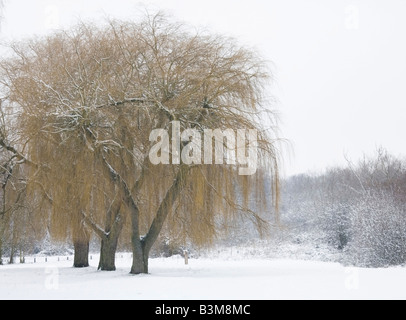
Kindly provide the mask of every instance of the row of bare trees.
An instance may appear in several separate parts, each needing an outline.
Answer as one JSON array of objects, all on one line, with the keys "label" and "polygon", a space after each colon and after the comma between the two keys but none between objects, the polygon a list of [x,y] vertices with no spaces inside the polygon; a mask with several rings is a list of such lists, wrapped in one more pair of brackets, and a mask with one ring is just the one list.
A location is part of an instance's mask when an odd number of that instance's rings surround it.
[{"label": "row of bare trees", "polygon": [[[100,270],[115,270],[115,254],[119,240],[130,241],[133,254],[132,274],[147,273],[149,253],[164,228],[169,236],[200,245],[209,244],[221,228],[239,214],[253,220],[260,229],[265,223],[248,205],[251,196],[256,195],[260,204],[271,200],[277,207],[279,159],[275,132],[263,129],[264,115],[275,120],[267,108],[265,91],[269,73],[264,62],[253,52],[224,37],[190,31],[186,26],[171,21],[160,13],[136,22],[110,21],[103,27],[82,22],[70,30],[58,32],[48,37],[10,44],[9,57],[0,60],[1,107],[3,119],[0,141],[2,189],[1,239],[15,227],[16,241],[30,228],[39,238],[48,233],[57,241],[73,241],[75,252],[75,267],[88,267],[89,242],[92,235],[99,237],[101,242]],[[257,129],[262,169],[254,176],[240,177],[234,165],[152,165],[148,157],[151,148],[150,133],[157,128],[170,130],[175,120],[180,123],[182,129]],[[270,172],[273,178],[272,189],[275,196],[263,194],[265,177]]]}]

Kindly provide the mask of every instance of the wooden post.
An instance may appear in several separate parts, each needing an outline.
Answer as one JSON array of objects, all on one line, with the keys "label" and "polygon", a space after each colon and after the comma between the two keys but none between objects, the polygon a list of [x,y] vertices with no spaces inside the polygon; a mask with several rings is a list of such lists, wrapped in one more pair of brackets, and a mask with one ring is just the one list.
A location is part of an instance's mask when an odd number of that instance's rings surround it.
[{"label": "wooden post", "polygon": [[188,255],[188,251],[186,250],[184,251],[185,265],[188,265],[188,259],[189,261]]},{"label": "wooden post", "polygon": [[24,264],[25,262],[24,254],[22,250],[20,250],[20,264]]}]

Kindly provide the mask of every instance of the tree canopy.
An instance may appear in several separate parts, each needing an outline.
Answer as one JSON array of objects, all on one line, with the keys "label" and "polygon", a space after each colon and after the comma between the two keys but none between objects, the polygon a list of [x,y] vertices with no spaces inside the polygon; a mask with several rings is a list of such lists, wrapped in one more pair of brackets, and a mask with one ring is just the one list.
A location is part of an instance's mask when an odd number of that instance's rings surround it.
[{"label": "tree canopy", "polygon": [[[126,21],[110,21],[102,26],[82,22],[70,30],[60,31],[46,37],[15,43],[10,46],[12,56],[0,61],[0,80],[3,108],[13,109],[12,130],[16,138],[11,141],[2,136],[2,145],[26,171],[27,198],[40,203],[36,208],[44,221],[48,219],[52,235],[65,240],[69,235],[81,242],[87,242],[91,231],[102,239],[101,269],[114,270],[114,254],[123,226],[129,226],[134,258],[132,273],[148,273],[148,255],[166,222],[170,231],[198,244],[210,243],[222,222],[240,213],[254,221],[260,229],[265,224],[257,213],[250,209],[249,202],[255,194],[258,202],[264,204],[269,200],[278,205],[279,157],[276,132],[265,128],[263,118],[268,117],[275,125],[275,115],[270,112],[265,93],[270,75],[265,62],[254,52],[225,37],[192,31],[186,26],[172,21],[161,13],[136,22]],[[192,129],[202,132],[207,129],[254,129],[258,131],[258,149],[261,169],[253,176],[239,176],[235,165],[187,165],[179,162],[166,165],[153,165],[148,157],[154,144],[150,140],[151,131],[161,128],[170,131],[175,123],[180,123],[181,130]],[[272,176],[273,196],[264,194],[264,181],[268,176]],[[187,148],[189,142],[182,141],[182,148]]]}]

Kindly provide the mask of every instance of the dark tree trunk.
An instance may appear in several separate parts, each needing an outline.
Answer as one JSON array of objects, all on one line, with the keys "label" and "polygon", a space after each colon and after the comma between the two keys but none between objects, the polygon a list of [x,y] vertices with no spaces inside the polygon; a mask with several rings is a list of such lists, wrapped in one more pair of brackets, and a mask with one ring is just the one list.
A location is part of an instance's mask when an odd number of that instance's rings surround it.
[{"label": "dark tree trunk", "polygon": [[9,264],[14,264],[15,249],[13,245],[11,248],[10,255]]},{"label": "dark tree trunk", "polygon": [[178,172],[173,184],[162,201],[159,207],[154,220],[152,223],[148,233],[142,240],[139,231],[139,210],[132,210],[132,237],[133,259],[133,263],[131,271],[131,274],[147,274],[149,271],[148,266],[149,254],[161,231],[167,217],[175,202],[185,186],[186,178],[189,168],[187,167],[181,167]]},{"label": "dark tree trunk", "polygon": [[146,252],[145,247],[145,242],[141,241],[139,237],[133,237],[132,239],[133,257],[133,261],[131,270],[131,274],[148,274],[149,271],[148,266],[149,252]]},{"label": "dark tree trunk", "polygon": [[89,267],[89,252],[90,234],[89,232],[78,219],[78,225],[74,226],[73,242],[74,246],[74,268],[82,268]]},{"label": "dark tree trunk", "polygon": [[145,249],[145,242],[141,239],[140,235],[139,220],[139,212],[138,208],[135,203],[131,203],[132,212],[131,216],[132,224],[132,244],[133,258],[132,267],[130,273],[135,275],[142,274],[148,274],[148,263],[149,253]]},{"label": "dark tree trunk", "polygon": [[10,255],[9,264],[14,264],[14,260],[17,249],[16,250],[17,245],[17,241],[18,237],[16,226],[17,225],[13,224],[13,230],[12,235],[11,248]]},{"label": "dark tree trunk", "polygon": [[109,236],[104,237],[101,242],[101,246],[100,259],[98,269],[104,271],[115,271],[116,269],[115,263],[115,259],[118,242],[118,237],[120,233],[117,233],[117,236],[113,237]]},{"label": "dark tree trunk", "polygon": [[74,241],[74,267],[77,268],[82,268],[89,267],[89,240],[87,239],[83,240],[82,238],[82,240],[78,240]]},{"label": "dark tree trunk", "polygon": [[107,214],[106,233],[102,234],[101,239],[101,248],[100,259],[98,269],[104,271],[116,271],[115,262],[115,257],[118,245],[118,242],[124,223],[123,219],[120,213],[121,208],[121,204],[119,203],[114,206],[114,209],[109,210]]},{"label": "dark tree trunk", "polygon": [[146,237],[141,240],[140,231],[139,218],[140,214],[138,206],[132,194],[132,190],[138,190],[143,184],[145,178],[145,171],[147,171],[148,161],[146,157],[144,164],[146,165],[140,177],[135,186],[131,189],[118,173],[108,162],[104,156],[102,156],[105,165],[103,167],[110,176],[112,182],[120,186],[123,192],[123,202],[130,211],[131,213],[132,227],[132,238],[133,260],[131,271],[131,274],[144,274],[148,273],[148,262],[150,250],[157,239],[161,231],[168,214],[185,185],[186,180],[186,176],[189,170],[189,166],[182,166],[180,167],[173,184],[168,191],[165,197],[160,205],[155,218]]},{"label": "dark tree trunk", "polygon": [[107,271],[116,271],[115,262],[115,256],[118,244],[118,242],[124,223],[123,218],[120,213],[121,205],[119,202],[115,207],[107,212],[106,223],[106,227],[104,231],[93,221],[83,213],[84,220],[100,238],[101,242],[100,261],[99,260],[98,270]]}]

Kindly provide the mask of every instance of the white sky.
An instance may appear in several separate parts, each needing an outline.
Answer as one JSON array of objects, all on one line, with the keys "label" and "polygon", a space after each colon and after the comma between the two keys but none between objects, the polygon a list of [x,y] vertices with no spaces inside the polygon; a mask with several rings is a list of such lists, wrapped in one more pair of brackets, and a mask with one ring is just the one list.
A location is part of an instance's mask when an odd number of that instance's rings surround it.
[{"label": "white sky", "polygon": [[383,146],[395,155],[402,156],[406,154],[406,36],[406,0],[207,0],[155,0],[151,1],[111,0],[5,0],[4,17],[0,34],[2,41],[50,32],[54,29],[69,26],[79,18],[96,20],[107,16],[133,19],[145,5],[152,10],[162,9],[182,21],[217,32],[236,37],[242,42],[257,48],[272,64],[276,81],[271,93],[278,101],[274,107],[280,112],[282,136],[290,141],[293,151],[285,157],[284,171],[287,175],[310,171],[318,171],[330,166],[345,164],[344,153],[355,161],[365,153],[372,154],[377,147]]}]

